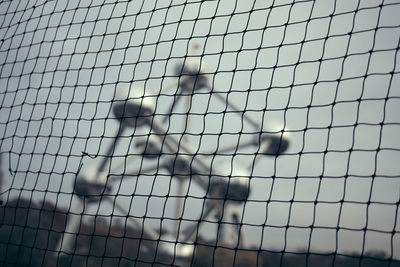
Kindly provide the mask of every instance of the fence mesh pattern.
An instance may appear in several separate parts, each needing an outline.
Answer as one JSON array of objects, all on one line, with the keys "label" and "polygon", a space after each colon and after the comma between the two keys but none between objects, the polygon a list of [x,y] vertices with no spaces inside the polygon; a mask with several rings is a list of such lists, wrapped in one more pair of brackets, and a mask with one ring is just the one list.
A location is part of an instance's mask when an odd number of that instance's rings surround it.
[{"label": "fence mesh pattern", "polygon": [[5,266],[400,266],[400,74],[399,53],[400,31],[400,2],[387,0],[358,1],[264,0],[234,1],[192,0],[127,0],[17,1],[0,1],[0,144],[1,162],[0,185],[0,265]]}]

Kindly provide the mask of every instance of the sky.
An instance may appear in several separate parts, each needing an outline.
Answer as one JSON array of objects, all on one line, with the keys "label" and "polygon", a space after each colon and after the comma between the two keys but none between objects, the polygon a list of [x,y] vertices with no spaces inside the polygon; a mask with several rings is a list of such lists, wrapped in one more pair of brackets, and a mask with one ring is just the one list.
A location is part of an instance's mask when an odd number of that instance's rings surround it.
[{"label": "sky", "polygon": [[[183,139],[179,151],[196,153],[192,163],[206,173],[238,171],[249,178],[250,195],[245,204],[228,204],[226,220],[230,220],[229,212],[238,212],[243,225],[244,245],[276,251],[306,249],[311,251],[344,253],[383,250],[391,257],[400,259],[400,218],[398,204],[400,198],[399,159],[400,100],[399,47],[400,34],[399,3],[395,1],[174,1],[94,1],[5,1],[0,4],[0,102],[0,147],[4,179],[0,193],[2,199],[22,196],[55,201],[62,207],[74,208],[76,197],[72,197],[73,184],[79,170],[90,172],[96,169],[118,131],[119,123],[112,111],[112,102],[122,90],[144,88],[147,96],[156,102],[154,121],[167,131],[169,138]],[[161,218],[176,218],[176,211],[179,182],[158,166],[172,157],[166,154],[156,159],[142,158],[135,145],[149,136],[149,127],[128,127],[121,135],[111,163],[112,174],[149,168],[148,174],[125,178],[113,188],[116,201],[129,210],[132,217],[145,218],[151,227],[159,227]],[[177,92],[175,68],[187,58],[201,63],[212,91],[206,88],[196,90],[193,96],[183,95],[168,120],[164,120]],[[255,140],[260,129],[270,132],[283,131],[291,146],[279,157],[258,156],[255,160],[256,146],[244,147],[245,143]],[[190,227],[199,216],[204,205],[202,197],[207,193],[194,182],[183,179],[187,196],[181,228]],[[104,199],[100,205],[92,204],[85,214],[120,214]],[[215,238],[216,228],[211,217],[198,231],[207,238]],[[165,219],[162,226],[173,232],[177,220]],[[232,146],[231,152],[224,155],[215,150]],[[243,118],[244,114],[257,123],[257,128]],[[128,154],[130,159],[121,168],[117,168]],[[240,110],[235,111],[228,102]]]}]

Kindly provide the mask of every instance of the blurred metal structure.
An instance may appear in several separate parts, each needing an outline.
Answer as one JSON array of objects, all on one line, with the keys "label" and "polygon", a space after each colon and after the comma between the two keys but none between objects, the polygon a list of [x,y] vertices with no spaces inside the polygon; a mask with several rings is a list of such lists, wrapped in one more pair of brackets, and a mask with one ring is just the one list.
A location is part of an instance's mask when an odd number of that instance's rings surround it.
[{"label": "blurred metal structure", "polygon": [[[113,114],[120,123],[114,140],[108,149],[104,158],[97,167],[83,167],[76,178],[74,191],[77,196],[76,208],[79,212],[70,215],[65,233],[58,246],[59,253],[73,253],[76,236],[82,223],[82,216],[89,205],[101,201],[110,201],[118,209],[129,217],[129,211],[125,210],[123,206],[117,204],[109,194],[115,182],[125,179],[135,177],[152,170],[156,171],[163,169],[179,181],[178,190],[180,195],[184,195],[183,184],[189,180],[193,182],[205,192],[203,209],[197,223],[193,222],[191,226],[179,232],[179,220],[176,221],[177,227],[169,237],[162,237],[165,234],[157,230],[149,231],[140,220],[130,217],[128,221],[141,235],[144,240],[157,241],[161,238],[172,241],[158,244],[155,242],[143,244],[152,250],[157,250],[159,254],[172,256],[178,260],[190,260],[194,250],[194,246],[203,223],[213,216],[220,223],[223,217],[229,220],[217,225],[217,240],[225,244],[242,245],[241,228],[240,224],[241,210],[234,208],[246,201],[251,193],[250,188],[251,168],[244,166],[236,169],[222,167],[216,171],[201,157],[206,155],[196,155],[188,144],[179,142],[175,137],[167,134],[164,125],[157,123],[154,119],[157,95],[152,95],[143,88],[139,87],[129,87],[117,92],[112,108]],[[150,127],[150,134],[146,141],[140,140],[135,143],[136,154],[141,154],[144,160],[160,160],[161,154],[177,154],[173,158],[148,169],[139,169],[123,175],[114,175],[109,164],[122,132],[142,127]],[[208,90],[216,96],[230,108],[238,113],[243,112],[242,117],[246,120],[258,131],[263,127],[222,96],[223,95],[212,87],[206,75],[206,69],[200,61],[193,61],[189,59],[175,68],[178,81],[175,85],[180,92],[191,94],[199,90]],[[275,133],[262,132],[255,135],[252,141],[242,145],[243,147],[250,146],[256,147],[258,151],[257,155],[277,156],[285,152],[290,143],[288,136],[282,131]],[[180,198],[176,205],[176,218],[182,218],[183,202],[184,198]],[[233,153],[237,146],[223,147],[218,149],[219,153]],[[173,104],[168,108],[168,112],[172,113],[177,102],[181,99],[179,94]],[[130,161],[128,156],[117,168],[125,165]],[[260,158],[256,156],[250,163],[250,167]],[[167,122],[167,115],[163,122]]]}]

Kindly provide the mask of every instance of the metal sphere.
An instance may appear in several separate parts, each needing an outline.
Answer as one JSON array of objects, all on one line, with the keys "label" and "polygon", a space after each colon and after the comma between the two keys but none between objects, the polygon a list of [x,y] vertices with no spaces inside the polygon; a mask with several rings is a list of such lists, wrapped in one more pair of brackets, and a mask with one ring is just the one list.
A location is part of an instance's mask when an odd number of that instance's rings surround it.
[{"label": "metal sphere", "polygon": [[110,189],[107,184],[107,172],[99,172],[95,166],[92,166],[84,166],[79,173],[75,181],[74,191],[77,195],[82,196],[88,197],[92,196],[100,196],[106,192]]},{"label": "metal sphere", "polygon": [[269,155],[280,155],[284,153],[289,147],[289,143],[290,145],[289,139],[285,136],[280,134],[278,135],[263,135],[261,138],[261,142],[267,144],[265,149],[261,151],[263,153]]},{"label": "metal sphere", "polygon": [[176,236],[168,235],[164,235],[161,240],[162,240],[159,244],[161,251],[161,253],[165,253],[168,255],[174,255],[175,258],[180,259],[188,259],[193,255],[195,246],[190,244],[176,243]]},{"label": "metal sphere", "polygon": [[264,127],[263,132],[260,138],[261,143],[260,144],[260,153],[262,153],[271,156],[277,156],[282,154],[287,151],[290,145],[290,132],[281,125],[276,123],[272,122],[268,124],[268,127]]},{"label": "metal sphere", "polygon": [[[218,172],[222,174],[218,174],[216,173],[212,180],[210,187],[210,193],[211,197],[219,198],[232,201],[239,202],[243,202],[247,200],[250,194],[249,176],[244,172],[244,168],[237,170],[233,170],[231,174],[226,175],[228,169],[222,170]],[[225,175],[223,174],[225,171]]]},{"label": "metal sphere", "polygon": [[115,117],[121,120],[121,122],[130,127],[134,127],[141,126],[149,124],[150,118],[154,115],[155,111],[156,101],[155,96],[149,96],[144,87],[135,87],[133,86],[120,89],[117,93],[114,102],[112,109]]}]

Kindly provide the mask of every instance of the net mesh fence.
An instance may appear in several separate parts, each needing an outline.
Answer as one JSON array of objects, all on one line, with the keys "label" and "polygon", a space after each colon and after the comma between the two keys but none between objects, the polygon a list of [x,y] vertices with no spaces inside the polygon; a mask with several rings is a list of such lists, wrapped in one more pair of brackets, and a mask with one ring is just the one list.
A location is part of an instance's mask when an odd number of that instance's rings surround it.
[{"label": "net mesh fence", "polygon": [[400,138],[400,74],[399,53],[400,31],[400,1],[321,1],[267,0],[235,1],[143,0],[127,1],[101,0],[81,1],[0,1],[0,141],[1,163],[0,186],[0,265],[5,266],[382,266],[400,266]]}]

